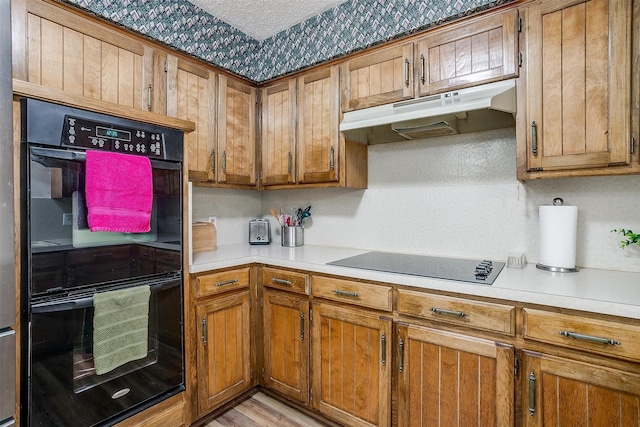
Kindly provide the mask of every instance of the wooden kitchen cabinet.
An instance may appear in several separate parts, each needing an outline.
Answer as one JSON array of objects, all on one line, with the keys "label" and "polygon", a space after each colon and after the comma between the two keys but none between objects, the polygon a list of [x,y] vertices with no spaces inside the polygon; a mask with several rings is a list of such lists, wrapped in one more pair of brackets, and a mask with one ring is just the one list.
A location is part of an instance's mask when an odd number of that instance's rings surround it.
[{"label": "wooden kitchen cabinet", "polygon": [[342,307],[326,303],[314,302],[312,308],[313,313],[312,330],[312,361],[313,383],[312,404],[314,408],[324,415],[344,425],[355,426],[389,426],[391,422],[391,362],[392,320],[369,310]]},{"label": "wooden kitchen cabinet", "polygon": [[[150,110],[150,93],[153,89],[153,48],[121,32],[85,18],[53,4],[36,0],[26,0],[26,11],[16,10],[14,16],[21,18],[12,20],[13,44],[13,74],[15,78],[71,95],[77,95],[118,105],[137,109]],[[22,7],[16,2],[15,8]]]},{"label": "wooden kitchen cabinet", "polygon": [[526,101],[523,106],[527,111],[518,111],[527,121],[519,123],[518,179],[601,174],[629,173],[637,169],[637,159],[632,163],[631,117],[632,15],[632,2],[625,0],[604,0],[568,1],[540,0],[526,6]]},{"label": "wooden kitchen cabinet", "polygon": [[256,182],[256,167],[255,163],[256,151],[256,105],[257,89],[251,85],[220,74],[218,82],[218,97],[217,122],[218,151],[216,155],[215,164],[218,183],[233,184],[243,186],[254,186]]},{"label": "wooden kitchen cabinet", "polygon": [[196,305],[197,349],[197,415],[202,416],[250,388],[251,384],[250,311],[250,294],[248,290],[226,293],[210,299],[199,300]]},{"label": "wooden kitchen cabinet", "polygon": [[261,89],[261,113],[262,119],[261,182],[263,186],[282,184],[291,184],[295,182],[296,129],[296,79],[292,78],[281,83],[269,86]]},{"label": "wooden kitchen cabinet", "polygon": [[522,415],[523,427],[572,425],[577,426],[603,427],[618,426],[636,426],[640,424],[640,374],[601,366],[594,364],[534,352],[524,351],[522,370],[522,386],[523,390]]},{"label": "wooden kitchen cabinet", "polygon": [[309,402],[309,353],[310,349],[309,318],[309,300],[307,296],[269,290],[264,292],[263,299],[263,321],[264,371],[263,380],[265,386],[274,390],[289,398],[299,402],[306,406]]},{"label": "wooden kitchen cabinet", "polygon": [[188,171],[189,181],[196,183],[203,182],[215,182],[216,118],[215,112],[216,104],[216,74],[208,68],[172,55],[167,55],[167,113],[171,116],[194,122],[196,126],[194,131],[184,135],[189,172]]},{"label": "wooden kitchen cabinet", "polygon": [[415,58],[417,97],[519,76],[518,59],[518,14],[516,8],[505,11],[474,19],[428,32],[426,37],[416,41],[417,53]]},{"label": "wooden kitchen cabinet", "polygon": [[405,43],[386,48],[345,61],[342,66],[342,110],[346,112],[399,101],[414,97],[413,58],[414,43]]},{"label": "wooden kitchen cabinet", "polygon": [[514,350],[512,346],[470,336],[423,327],[398,324],[396,339],[398,382],[397,380],[398,426],[513,426],[515,421],[514,414]]}]

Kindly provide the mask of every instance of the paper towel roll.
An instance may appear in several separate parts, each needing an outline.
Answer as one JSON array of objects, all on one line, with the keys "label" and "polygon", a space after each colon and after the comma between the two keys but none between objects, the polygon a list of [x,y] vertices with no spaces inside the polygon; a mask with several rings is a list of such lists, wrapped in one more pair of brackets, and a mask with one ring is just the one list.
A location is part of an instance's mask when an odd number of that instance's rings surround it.
[{"label": "paper towel roll", "polygon": [[571,269],[575,269],[577,225],[577,217],[578,211],[576,206],[539,206],[540,249],[539,263],[544,267]]}]

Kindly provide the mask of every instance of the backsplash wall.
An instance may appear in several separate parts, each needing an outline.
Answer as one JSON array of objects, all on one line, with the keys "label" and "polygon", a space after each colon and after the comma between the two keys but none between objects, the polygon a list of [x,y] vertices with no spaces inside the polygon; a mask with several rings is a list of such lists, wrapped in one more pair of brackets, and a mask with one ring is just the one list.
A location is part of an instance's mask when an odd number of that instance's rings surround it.
[{"label": "backsplash wall", "polygon": [[[194,215],[206,216],[211,211],[219,217],[219,245],[248,242],[248,220],[259,215],[270,219],[269,208],[311,207],[312,217],[305,228],[305,244],[356,248],[417,254],[505,260],[511,252],[524,252],[529,263],[538,261],[538,206],[551,203],[553,197],[562,197],[567,205],[577,205],[579,212],[576,264],[583,267],[640,271],[640,247],[618,248],[620,237],[610,232],[612,228],[640,229],[640,176],[575,178],[538,180],[521,184],[515,178],[515,130],[511,128],[471,134],[369,146],[369,186],[367,190],[319,189],[253,192],[248,191],[194,188]],[[280,238],[276,223],[272,220],[272,244],[279,245]]]}]

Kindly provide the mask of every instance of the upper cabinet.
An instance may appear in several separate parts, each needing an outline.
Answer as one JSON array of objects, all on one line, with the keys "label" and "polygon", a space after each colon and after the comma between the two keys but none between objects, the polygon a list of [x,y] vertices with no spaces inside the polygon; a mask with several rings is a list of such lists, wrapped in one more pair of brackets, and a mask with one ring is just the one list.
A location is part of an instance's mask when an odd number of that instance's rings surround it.
[{"label": "upper cabinet", "polygon": [[167,59],[167,71],[168,77],[167,92],[167,111],[168,115],[191,121],[196,124],[195,131],[184,135],[184,139],[188,161],[189,180],[193,182],[215,182],[215,139],[216,74],[209,69],[188,61],[169,55]]},{"label": "upper cabinet", "polygon": [[519,20],[517,10],[512,9],[449,25],[429,31],[426,35],[412,42],[402,43],[348,60],[343,64],[342,98],[343,112],[396,102],[417,97],[509,78],[517,77],[519,72],[518,61],[518,38]]},{"label": "upper cabinet", "polygon": [[341,118],[340,105],[340,69],[337,65],[309,71],[298,76],[266,87],[262,89],[262,97],[261,186],[266,189],[296,188],[301,186],[367,188],[367,146],[344,140],[339,130],[339,123]]},{"label": "upper cabinet", "polygon": [[526,45],[526,87],[522,92],[526,93],[526,101],[518,105],[524,107],[519,124],[518,179],[639,172],[631,130],[632,2],[625,0],[558,1],[541,0],[527,6]]},{"label": "upper cabinet", "polygon": [[348,60],[342,64],[342,111],[350,111],[399,101],[414,97],[413,70],[413,43],[406,43],[383,49]]},{"label": "upper cabinet", "polygon": [[153,49],[120,31],[110,28],[46,2],[28,0],[24,10],[17,5],[12,21],[14,45],[13,52],[13,74],[15,78],[72,95],[77,95],[137,109],[151,110],[151,96],[153,77]]},{"label": "upper cabinet", "polygon": [[264,186],[283,184],[291,184],[295,182],[295,172],[294,167],[295,157],[296,119],[295,115],[296,93],[296,79],[290,79],[284,82],[266,87],[261,90],[262,108],[261,112],[262,120],[261,183]]},{"label": "upper cabinet", "polygon": [[215,157],[216,165],[217,182],[222,183],[249,186],[256,185],[256,167],[255,163],[256,147],[256,108],[257,88],[245,83],[220,74],[218,88],[218,100],[217,121],[218,151]]},{"label": "upper cabinet", "polygon": [[502,13],[498,13],[429,32],[427,36],[417,41],[416,72],[417,70],[417,95],[421,96],[517,76],[519,71],[518,62],[518,11],[513,9]]}]

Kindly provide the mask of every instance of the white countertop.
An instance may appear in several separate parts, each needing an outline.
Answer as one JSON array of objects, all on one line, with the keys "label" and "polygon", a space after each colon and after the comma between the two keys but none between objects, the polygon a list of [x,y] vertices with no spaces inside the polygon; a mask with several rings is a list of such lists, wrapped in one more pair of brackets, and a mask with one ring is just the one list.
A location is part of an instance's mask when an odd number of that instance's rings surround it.
[{"label": "white countertop", "polygon": [[640,273],[592,269],[581,269],[576,273],[553,273],[537,269],[534,264],[528,264],[525,269],[504,268],[492,285],[488,285],[433,279],[415,276],[328,265],[325,263],[369,252],[365,250],[304,245],[296,248],[287,248],[274,243],[263,246],[243,244],[219,246],[217,251],[193,254],[193,263],[190,267],[190,274],[253,263],[261,263],[276,266],[382,282],[405,285],[420,288],[544,305],[640,319]]}]

